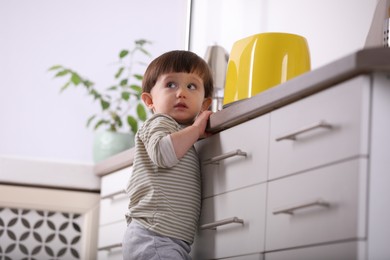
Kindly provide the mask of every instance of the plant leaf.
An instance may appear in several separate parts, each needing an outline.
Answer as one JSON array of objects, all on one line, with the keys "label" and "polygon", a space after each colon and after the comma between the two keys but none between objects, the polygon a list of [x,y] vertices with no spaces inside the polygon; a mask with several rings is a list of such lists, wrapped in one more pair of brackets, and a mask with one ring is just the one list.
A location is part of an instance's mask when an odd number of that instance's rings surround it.
[{"label": "plant leaf", "polygon": [[94,130],[98,129],[101,125],[105,124],[109,124],[109,121],[105,120],[99,120],[96,124],[94,128]]},{"label": "plant leaf", "polygon": [[71,81],[73,84],[77,86],[81,81],[81,80],[80,76],[76,73],[72,72]]},{"label": "plant leaf", "polygon": [[97,115],[92,115],[92,116],[88,118],[87,122],[86,127],[90,127],[89,126],[96,116]]},{"label": "plant leaf", "polygon": [[90,87],[94,85],[94,83],[88,80],[83,80],[83,84],[87,87]]},{"label": "plant leaf", "polygon": [[137,46],[141,46],[141,47],[146,44],[152,44],[152,42],[145,39],[138,39],[140,40],[136,40],[135,43]]},{"label": "plant leaf", "polygon": [[142,88],[138,85],[132,84],[134,85],[130,85],[130,88],[134,90],[138,95],[142,93]]},{"label": "plant leaf", "polygon": [[149,56],[151,56],[151,55],[148,51],[143,48],[140,48],[138,49],[146,55]]},{"label": "plant leaf", "polygon": [[123,124],[122,121],[120,117],[116,115],[114,118],[115,124],[119,126],[120,127],[122,127]]},{"label": "plant leaf", "polygon": [[133,75],[136,79],[141,80],[143,79],[143,75],[139,74],[135,74]]},{"label": "plant leaf", "polygon": [[94,89],[92,87],[89,91],[89,92],[94,98],[94,100],[99,99],[101,98],[101,94]]},{"label": "plant leaf", "polygon": [[64,69],[64,70],[58,72],[54,77],[61,77],[67,75],[70,71],[68,69]]},{"label": "plant leaf", "polygon": [[147,40],[143,39],[139,39],[135,41],[135,44],[138,45],[142,46],[143,45],[148,42]]},{"label": "plant leaf", "polygon": [[144,106],[140,103],[137,106],[137,114],[139,118],[141,121],[145,121],[147,118],[147,114]]},{"label": "plant leaf", "polygon": [[121,52],[120,50],[119,57],[121,59],[125,57],[129,54],[129,51],[127,50],[122,50]]},{"label": "plant leaf", "polygon": [[122,99],[126,100],[127,102],[129,100],[130,96],[131,93],[129,92],[122,92],[121,95]]},{"label": "plant leaf", "polygon": [[126,86],[128,82],[128,80],[126,79],[124,79],[120,81],[120,86]]},{"label": "plant leaf", "polygon": [[103,110],[105,110],[109,108],[110,107],[110,103],[102,99],[100,101],[102,109]]},{"label": "plant leaf", "polygon": [[67,88],[68,88],[71,83],[71,81],[68,81],[65,85],[61,87],[60,92],[61,93],[62,92]]},{"label": "plant leaf", "polygon": [[109,91],[116,90],[117,88],[117,86],[115,85],[113,86],[112,86],[106,89]]},{"label": "plant leaf", "polygon": [[132,116],[129,115],[127,118],[127,122],[130,128],[133,133],[136,133],[138,129],[138,123],[136,119]]},{"label": "plant leaf", "polygon": [[55,65],[51,67],[47,70],[51,71],[53,70],[57,70],[64,67],[61,65]]},{"label": "plant leaf", "polygon": [[115,75],[116,80],[117,79],[121,76],[123,71],[124,71],[124,67],[120,67]]}]

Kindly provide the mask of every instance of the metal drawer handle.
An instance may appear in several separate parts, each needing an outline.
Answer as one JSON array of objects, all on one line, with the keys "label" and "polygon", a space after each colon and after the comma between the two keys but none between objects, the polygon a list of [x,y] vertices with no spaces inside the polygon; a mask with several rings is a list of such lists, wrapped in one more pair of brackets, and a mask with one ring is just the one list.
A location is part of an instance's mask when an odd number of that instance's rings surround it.
[{"label": "metal drawer handle", "polygon": [[296,140],[297,135],[313,130],[319,128],[332,129],[333,127],[332,125],[324,121],[320,121],[316,123],[302,128],[291,133],[278,137],[275,139],[276,141],[289,140]]},{"label": "metal drawer handle", "polygon": [[225,225],[229,224],[234,223],[244,224],[244,221],[241,219],[237,217],[234,217],[230,218],[206,224],[200,226],[200,229],[204,230],[207,229],[215,229],[219,226]]},{"label": "metal drawer handle", "polygon": [[108,194],[104,196],[101,197],[101,199],[105,199],[109,198],[112,199],[116,196],[122,194],[126,194],[126,192],[123,188],[123,190],[117,191],[110,194]]},{"label": "metal drawer handle", "polygon": [[281,214],[286,214],[293,215],[294,213],[294,211],[305,208],[313,207],[315,206],[326,207],[326,208],[330,207],[330,203],[322,199],[316,199],[318,200],[311,201],[306,203],[300,204],[293,206],[276,210],[274,211],[273,212],[274,215]]},{"label": "metal drawer handle", "polygon": [[110,251],[115,248],[119,248],[122,247],[122,243],[116,243],[118,244],[107,245],[109,246],[100,247],[99,246],[98,251]]},{"label": "metal drawer handle", "polygon": [[204,161],[203,163],[206,164],[218,164],[219,162],[220,161],[231,157],[238,156],[242,156],[246,157],[247,155],[247,153],[242,151],[239,149],[236,150],[231,152],[230,152],[217,156],[211,158]]}]

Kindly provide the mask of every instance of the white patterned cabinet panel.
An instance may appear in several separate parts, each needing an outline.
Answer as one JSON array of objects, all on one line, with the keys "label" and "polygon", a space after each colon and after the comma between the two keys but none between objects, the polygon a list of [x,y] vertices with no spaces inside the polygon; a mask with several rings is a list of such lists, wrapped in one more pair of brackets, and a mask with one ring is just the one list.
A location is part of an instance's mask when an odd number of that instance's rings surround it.
[{"label": "white patterned cabinet panel", "polygon": [[268,251],[346,240],[366,239],[367,183],[367,159],[354,159],[322,168],[269,182],[268,186],[266,249]]},{"label": "white patterned cabinet panel", "polygon": [[99,194],[90,192],[65,190],[47,188],[29,187],[13,185],[0,185],[0,259],[96,259],[98,214],[99,206]]},{"label": "white patterned cabinet panel", "polygon": [[352,79],[303,99],[271,112],[270,155],[269,180],[298,172],[356,156],[368,154],[369,115],[370,107],[370,78],[366,76],[361,76]]},{"label": "white patterned cabinet panel", "polygon": [[203,198],[211,196],[258,183],[265,182],[267,178],[268,156],[269,114],[262,116],[221,132],[197,143],[196,146],[201,158],[202,178],[202,194]]},{"label": "white patterned cabinet panel", "polygon": [[266,184],[258,184],[252,186],[212,197],[203,200],[202,205],[202,214],[200,220],[200,225],[196,242],[193,248],[196,253],[193,259],[213,259],[259,253],[264,251],[265,214],[266,204]]}]

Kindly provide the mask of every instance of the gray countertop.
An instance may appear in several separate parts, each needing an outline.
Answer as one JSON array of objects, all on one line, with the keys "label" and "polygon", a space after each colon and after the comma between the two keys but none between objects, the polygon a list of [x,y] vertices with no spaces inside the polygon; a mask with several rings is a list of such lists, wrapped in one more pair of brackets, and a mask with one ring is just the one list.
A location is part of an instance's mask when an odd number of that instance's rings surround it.
[{"label": "gray countertop", "polygon": [[305,73],[286,82],[256,95],[243,101],[236,102],[211,116],[208,131],[215,133],[266,113],[285,105],[346,80],[361,74],[366,74],[374,72],[390,72],[390,49],[386,48],[374,48],[359,51],[315,70]]},{"label": "gray countertop", "polygon": [[[234,103],[219,111],[211,115],[208,128],[209,132],[216,133],[266,113],[307,96],[359,75],[377,72],[390,72],[390,49],[386,48],[372,48],[358,51],[324,66],[301,75],[250,98]],[[95,165],[95,174],[99,176],[105,175],[115,170],[131,165],[133,160],[134,150],[130,149],[112,157],[102,162]]]}]

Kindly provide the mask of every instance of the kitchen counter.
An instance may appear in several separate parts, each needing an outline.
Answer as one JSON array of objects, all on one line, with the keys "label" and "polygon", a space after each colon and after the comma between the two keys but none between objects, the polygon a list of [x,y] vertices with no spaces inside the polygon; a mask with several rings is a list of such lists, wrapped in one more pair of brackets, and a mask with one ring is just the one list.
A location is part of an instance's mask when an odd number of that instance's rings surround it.
[{"label": "kitchen counter", "polygon": [[90,164],[46,161],[22,158],[0,157],[0,184],[25,186],[29,187],[60,189],[93,192],[100,192],[100,178],[95,174],[94,165]]},{"label": "kitchen counter", "polygon": [[[379,72],[390,72],[390,49],[384,48],[373,48],[361,50],[347,56],[329,64],[301,75],[286,82],[263,92],[251,98],[233,103],[222,110],[211,115],[208,128],[208,132],[216,133],[244,122],[302,98],[325,89],[345,80],[349,79],[358,75]],[[94,171],[97,176],[103,176],[115,170],[123,168],[132,164],[134,153],[134,149],[130,149],[114,156],[106,160],[95,165]]]}]

